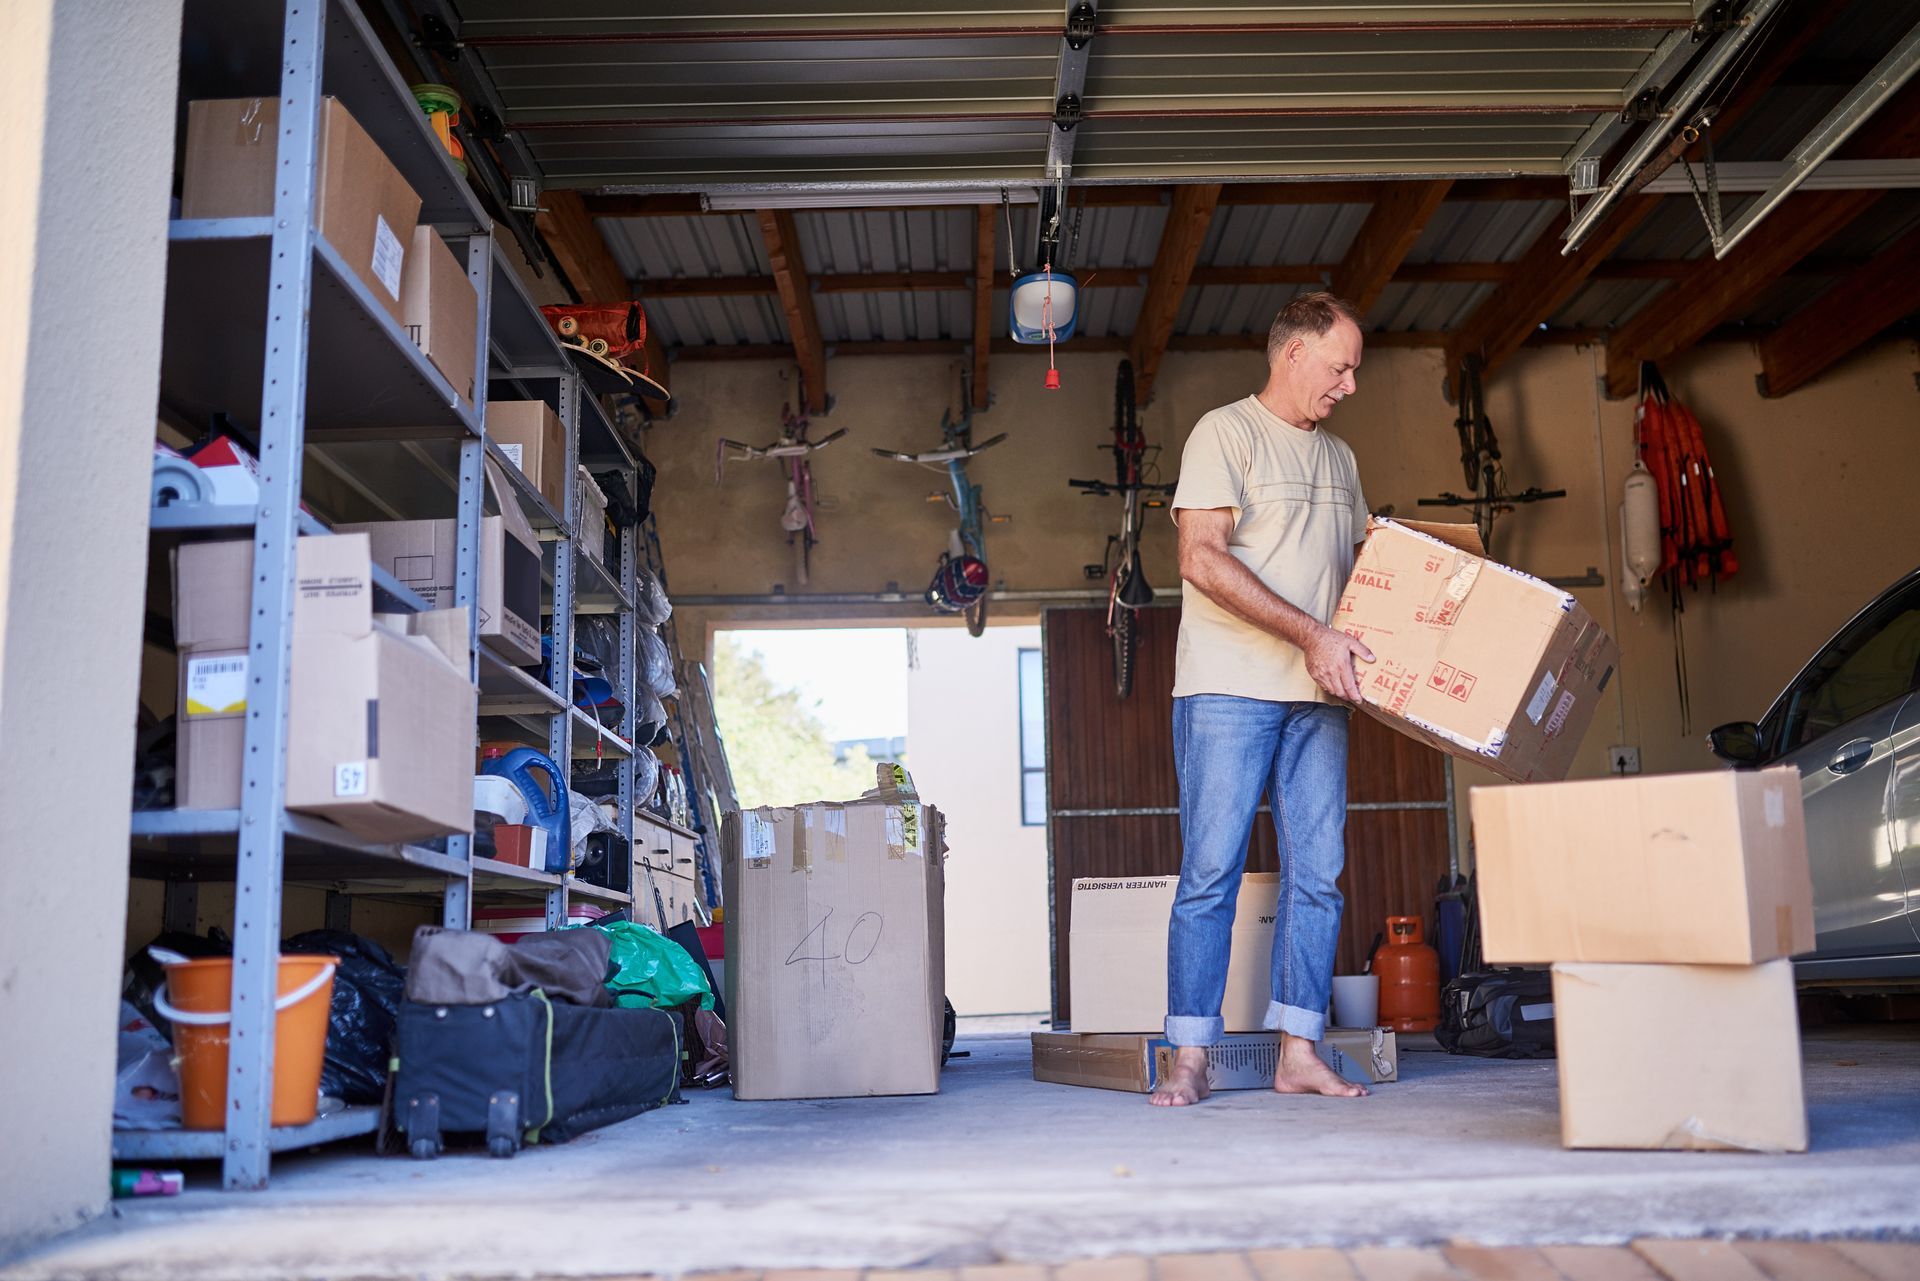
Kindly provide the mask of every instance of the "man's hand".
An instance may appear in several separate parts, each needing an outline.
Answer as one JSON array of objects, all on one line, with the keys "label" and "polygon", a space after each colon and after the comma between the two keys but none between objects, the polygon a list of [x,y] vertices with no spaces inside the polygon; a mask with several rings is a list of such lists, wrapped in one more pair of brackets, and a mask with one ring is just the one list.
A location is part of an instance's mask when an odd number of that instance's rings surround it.
[{"label": "man's hand", "polygon": [[1361,686],[1354,664],[1356,660],[1371,663],[1376,658],[1369,648],[1356,638],[1330,627],[1321,626],[1318,632],[1302,647],[1309,673],[1316,683],[1329,694],[1353,703],[1361,702]]}]

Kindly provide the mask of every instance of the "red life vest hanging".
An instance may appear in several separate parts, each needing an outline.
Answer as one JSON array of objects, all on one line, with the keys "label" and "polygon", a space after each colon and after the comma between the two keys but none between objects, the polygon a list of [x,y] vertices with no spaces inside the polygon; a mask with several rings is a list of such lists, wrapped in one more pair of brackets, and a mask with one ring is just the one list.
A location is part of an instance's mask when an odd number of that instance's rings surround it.
[{"label": "red life vest hanging", "polygon": [[1642,398],[1636,413],[1636,451],[1654,477],[1658,490],[1662,545],[1659,574],[1675,592],[1682,585],[1693,587],[1729,579],[1738,569],[1729,523],[1698,419],[1686,406],[1673,397],[1653,362],[1643,362],[1641,374]]}]

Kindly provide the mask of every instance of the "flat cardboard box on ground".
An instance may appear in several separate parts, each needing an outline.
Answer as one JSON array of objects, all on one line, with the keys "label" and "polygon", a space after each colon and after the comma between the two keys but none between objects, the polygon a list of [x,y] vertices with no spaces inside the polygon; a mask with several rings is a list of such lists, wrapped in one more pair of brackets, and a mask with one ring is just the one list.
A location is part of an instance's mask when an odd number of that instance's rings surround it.
[{"label": "flat cardboard box on ground", "polygon": [[401,301],[403,323],[411,339],[447,380],[463,401],[472,406],[476,366],[478,296],[462,264],[432,226],[415,227],[402,274]]},{"label": "flat cardboard box on ground", "polygon": [[[1070,1007],[1072,1028],[1078,1033],[1161,1033],[1164,1029],[1167,1010],[1167,960],[1170,917],[1178,876],[1075,879],[1070,904]],[[1227,985],[1222,1011],[1227,1033],[1261,1031],[1272,998],[1271,957],[1279,878],[1273,873],[1248,873],[1242,877],[1232,936]]]},{"label": "flat cardboard box on ground", "polygon": [[[374,615],[368,542],[364,534],[298,539],[286,771],[288,808],[323,816],[367,839],[397,841],[471,830],[473,729],[477,694],[466,673],[466,611],[457,609],[410,615]],[[176,788],[181,809],[235,808],[239,805],[248,678],[247,633],[253,554],[251,539],[183,544],[176,554],[175,625],[182,672]]]},{"label": "flat cardboard box on ground", "polygon": [[1470,797],[1484,957],[1494,965],[1576,962],[1752,965],[1811,951],[1815,945],[1811,882],[1799,774],[1790,767],[1473,789]]},{"label": "flat cardboard box on ground", "polygon": [[[1038,1081],[1144,1093],[1151,1092],[1171,1071],[1175,1047],[1159,1035],[1062,1033],[1032,1033],[1034,1076]],[[1316,1047],[1320,1055],[1341,1077],[1360,1085],[1398,1081],[1397,1037],[1387,1029],[1329,1029]],[[1273,1086],[1279,1051],[1277,1031],[1229,1036],[1210,1048],[1208,1081],[1212,1090],[1269,1089]]]},{"label": "flat cardboard box on ground", "polygon": [[1570,594],[1486,558],[1473,526],[1374,519],[1331,624],[1366,643],[1377,661],[1358,665],[1365,711],[1401,732],[1518,782],[1564,779],[1618,662],[1617,644]]},{"label": "flat cardboard box on ground", "polygon": [[[500,514],[482,517],[480,533],[479,578],[476,598],[481,642],[513,664],[524,666],[541,663],[541,547],[536,533],[491,459],[485,465],[487,489],[493,494]],[[364,532],[369,538],[373,559],[436,609],[453,605],[457,566],[457,527],[453,519],[341,524],[335,532]]]},{"label": "flat cardboard box on ground", "polygon": [[883,786],[855,801],[729,813],[724,822],[726,992],[735,1098],[746,1100],[847,1097],[935,1093],[939,1086],[944,1010],[943,826],[938,810],[920,801],[904,771],[882,763]]},{"label": "flat cardboard box on ground", "polygon": [[[404,265],[422,204],[418,194],[338,99],[327,97],[322,104],[317,177],[316,228],[399,325],[406,323],[401,303]],[[273,215],[279,100],[268,97],[200,100],[189,102],[181,203],[182,219],[265,217]]]},{"label": "flat cardboard box on ground", "polygon": [[556,514],[564,515],[568,478],[565,459],[565,426],[544,401],[489,400],[485,415],[486,432],[547,501]]},{"label": "flat cardboard box on ground", "polygon": [[1563,1146],[1573,1148],[1805,1151],[1808,1141],[1794,975],[1791,961],[1780,960],[1757,966],[1556,964],[1553,976]]}]

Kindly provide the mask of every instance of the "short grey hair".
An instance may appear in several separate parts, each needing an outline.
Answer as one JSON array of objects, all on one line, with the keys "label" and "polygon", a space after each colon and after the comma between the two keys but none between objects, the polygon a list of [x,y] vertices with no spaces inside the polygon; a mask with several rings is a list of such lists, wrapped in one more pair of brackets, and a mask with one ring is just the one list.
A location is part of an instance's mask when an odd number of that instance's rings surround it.
[{"label": "short grey hair", "polygon": [[1325,336],[1342,317],[1360,327],[1360,318],[1351,304],[1330,292],[1314,291],[1297,295],[1278,313],[1269,331],[1266,349],[1269,362],[1296,337]]}]

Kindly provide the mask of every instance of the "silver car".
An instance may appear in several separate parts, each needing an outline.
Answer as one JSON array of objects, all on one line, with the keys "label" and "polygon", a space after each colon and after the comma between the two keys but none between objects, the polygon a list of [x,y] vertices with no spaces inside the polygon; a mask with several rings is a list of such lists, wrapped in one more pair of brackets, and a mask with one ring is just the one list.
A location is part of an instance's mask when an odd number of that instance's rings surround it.
[{"label": "silver car", "polygon": [[1760,721],[1725,724],[1708,735],[1713,753],[1741,769],[1789,763],[1801,772],[1816,915],[1816,951],[1796,960],[1800,980],[1920,979],[1920,572],[1918,568],[1891,587],[1842,628],[1787,687]]}]

